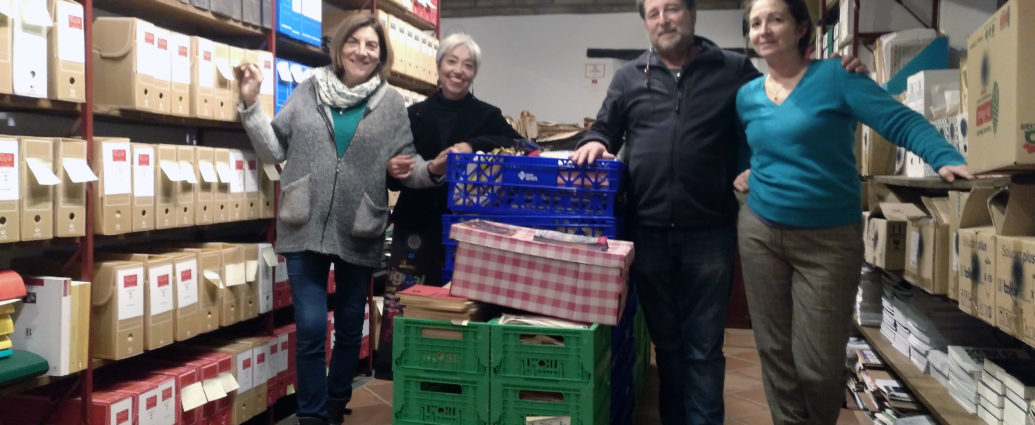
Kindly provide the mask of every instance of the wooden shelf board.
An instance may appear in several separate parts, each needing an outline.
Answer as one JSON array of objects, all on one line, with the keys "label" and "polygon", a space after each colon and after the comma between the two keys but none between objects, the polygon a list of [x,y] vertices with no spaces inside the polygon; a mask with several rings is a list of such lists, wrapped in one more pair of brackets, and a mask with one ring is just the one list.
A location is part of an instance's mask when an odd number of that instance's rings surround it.
[{"label": "wooden shelf board", "polygon": [[288,37],[278,33],[276,41],[277,43],[276,49],[277,57],[291,60],[311,66],[322,66],[330,63],[329,53],[325,52],[322,48],[297,40]]},{"label": "wooden shelf board", "polygon": [[931,414],[939,423],[949,425],[986,425],[977,415],[969,415],[949,394],[948,389],[943,386],[932,377],[923,373],[905,356],[896,350],[880,333],[879,328],[858,326],[858,328],[870,345],[874,349],[884,362],[923,405],[927,407]]},{"label": "wooden shelf board", "polygon": [[57,112],[71,114],[78,114],[81,110],[81,104],[56,100],[41,98],[28,97],[11,94],[0,94],[0,108],[5,111],[38,112]]},{"label": "wooden shelf board", "polygon": [[990,187],[1007,185],[1010,181],[1010,177],[1006,176],[992,176],[980,178],[973,180],[958,180],[952,183],[946,182],[937,177],[929,177],[919,178],[900,176],[873,176],[872,181],[876,183],[892,186],[909,187],[923,189],[948,190],[969,190],[975,187]]},{"label": "wooden shelf board", "polygon": [[388,78],[388,82],[393,85],[403,88],[425,95],[430,95],[436,88],[436,84],[430,82],[424,81],[398,73],[392,72]]},{"label": "wooden shelf board", "polygon": [[[377,8],[397,17],[421,30],[428,30],[433,31],[436,29],[435,24],[427,21],[408,10],[404,8],[401,4],[391,0],[377,0]],[[371,5],[371,0],[324,0],[328,3],[343,9],[370,9]]]},{"label": "wooden shelf board", "polygon": [[266,31],[256,26],[236,21],[226,17],[217,16],[210,11],[199,9],[191,5],[182,3],[178,0],[94,0],[94,6],[108,11],[147,20],[161,27],[193,34],[239,36],[261,36]]},{"label": "wooden shelf board", "polygon": [[158,114],[150,112],[127,109],[110,105],[95,105],[94,108],[95,117],[100,120],[111,119],[116,119],[121,122],[152,125],[183,126],[228,129],[243,129],[239,121],[221,121],[208,119],[168,115]]}]

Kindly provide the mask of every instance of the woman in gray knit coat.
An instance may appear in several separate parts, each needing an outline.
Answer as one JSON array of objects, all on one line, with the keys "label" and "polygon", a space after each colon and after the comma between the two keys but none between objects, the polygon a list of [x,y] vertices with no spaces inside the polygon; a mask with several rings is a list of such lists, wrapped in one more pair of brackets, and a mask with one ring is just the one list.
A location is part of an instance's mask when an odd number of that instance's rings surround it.
[{"label": "woman in gray knit coat", "polygon": [[[257,65],[247,63],[238,68],[241,100],[240,117],[260,159],[268,163],[285,162],[277,224],[276,251],[286,257],[298,333],[296,346],[298,415],[300,425],[342,424],[358,359],[368,283],[374,268],[381,266],[388,217],[386,176],[389,172],[412,188],[431,187],[445,170],[445,152],[430,163],[416,154],[402,97],[382,80],[388,74],[394,57],[384,29],[372,13],[362,12],[351,15],[339,28],[330,45],[331,65],[315,69],[311,77],[300,84],[271,121],[256,100],[262,77]],[[335,268],[336,291],[334,297],[335,339],[328,373],[324,359],[327,328],[327,277],[331,263]],[[399,154],[412,155],[412,162],[393,162],[394,169],[386,170],[389,159]]]}]

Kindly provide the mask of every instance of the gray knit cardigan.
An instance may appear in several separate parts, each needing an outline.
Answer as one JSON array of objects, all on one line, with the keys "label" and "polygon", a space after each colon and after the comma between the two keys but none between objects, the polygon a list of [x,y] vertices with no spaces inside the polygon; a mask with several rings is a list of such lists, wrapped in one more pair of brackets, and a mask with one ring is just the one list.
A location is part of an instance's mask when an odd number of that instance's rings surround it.
[{"label": "gray knit cardigan", "polygon": [[319,100],[314,82],[312,77],[299,85],[276,116],[271,121],[256,101],[249,109],[238,105],[243,125],[259,158],[266,163],[286,162],[282,175],[275,250],[279,253],[310,251],[334,256],[352,264],[377,268],[382,262],[385,232],[389,217],[386,186],[386,166],[389,159],[398,154],[412,155],[417,162],[414,172],[403,184],[416,188],[429,187],[435,184],[427,169],[428,164],[415,152],[406,110],[401,95],[384,83],[369,97],[364,114],[343,157],[337,158],[331,109]]}]

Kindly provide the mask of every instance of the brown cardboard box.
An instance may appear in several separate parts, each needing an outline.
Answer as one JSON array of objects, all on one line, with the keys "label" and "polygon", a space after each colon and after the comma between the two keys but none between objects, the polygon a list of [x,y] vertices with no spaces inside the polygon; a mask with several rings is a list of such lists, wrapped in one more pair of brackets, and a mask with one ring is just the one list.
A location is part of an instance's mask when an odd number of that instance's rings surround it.
[{"label": "brown cardboard box", "polygon": [[260,200],[259,185],[259,163],[256,154],[247,150],[244,154],[245,169],[243,174],[244,180],[244,196],[245,198],[243,219],[248,220],[260,218],[262,211]]},{"label": "brown cardboard box", "polygon": [[968,167],[973,172],[979,173],[993,170],[1028,169],[1035,167],[1035,81],[1030,71],[1035,68],[1035,31],[1035,4],[1029,0],[1013,0],[1001,8],[971,34],[967,42],[970,68],[967,83],[968,111],[971,124],[969,143]]},{"label": "brown cardboard box", "polygon": [[142,264],[144,271],[144,332],[144,350],[153,350],[171,344],[174,340],[175,294],[175,288],[174,267],[171,258],[162,255],[144,254],[132,254],[98,253],[95,257],[100,261],[128,261]]},{"label": "brown cardboard box", "polygon": [[991,188],[978,188],[973,189],[964,202],[961,214],[958,234],[959,240],[959,293],[958,300],[960,309],[990,324],[995,324],[993,312],[996,259],[996,243],[995,232],[986,202],[995,190]]},{"label": "brown cardboard box", "polygon": [[191,37],[170,30],[168,34],[171,71],[170,76],[170,115],[179,116],[191,116],[191,85],[192,79],[191,56]]},{"label": "brown cardboard box", "polygon": [[865,125],[861,125],[862,139],[862,145],[861,149],[862,153],[862,163],[861,174],[865,176],[884,175],[892,175],[899,174],[896,168],[896,155],[899,148],[885,139],[873,129]]},{"label": "brown cardboard box", "polygon": [[152,69],[157,62],[156,27],[149,22],[134,18],[112,17],[98,17],[93,24],[93,49],[95,73],[105,78],[95,78],[96,103],[130,109],[161,113],[160,105],[155,104],[156,94],[163,90],[155,77]]},{"label": "brown cardboard box", "polygon": [[246,207],[245,184],[246,165],[243,151],[236,149],[229,149],[229,164],[231,169],[232,175],[229,186],[229,208],[230,214],[229,221],[240,221],[246,219]]},{"label": "brown cardboard box", "polygon": [[1027,310],[1033,309],[1032,286],[1035,282],[1035,184],[1012,184],[1007,188],[1002,188],[988,199],[988,208],[997,236],[997,254],[995,280],[995,297],[994,310],[996,326],[1019,339],[1024,339],[1024,324],[1023,319]]},{"label": "brown cardboard box", "polygon": [[233,80],[233,69],[243,63],[248,62],[249,58],[248,50],[229,45],[229,55],[231,71],[230,91],[228,100],[228,104],[230,112],[230,121],[239,121],[239,115],[237,107],[238,99],[240,98],[239,89],[237,82]]},{"label": "brown cardboard box", "polygon": [[95,262],[91,298],[93,307],[90,332],[94,357],[112,360],[119,360],[139,354],[143,351],[144,333],[145,284],[143,264],[139,262],[123,261]]},{"label": "brown cardboard box", "polygon": [[260,180],[260,188],[259,195],[260,211],[259,218],[275,218],[275,204],[277,185],[280,179],[280,174],[275,164],[260,163],[262,170],[259,176]]},{"label": "brown cardboard box", "polygon": [[236,315],[235,319],[221,320],[224,327],[238,321],[257,317],[257,300],[256,285],[247,283],[244,251],[241,246],[227,243],[214,242],[202,244],[203,248],[216,250],[220,252],[222,261],[221,272],[225,286],[223,293],[223,304],[222,313]]},{"label": "brown cardboard box", "polygon": [[54,206],[54,187],[59,181],[53,172],[54,157],[53,146],[51,139],[21,136],[19,140],[22,160],[21,183],[21,201],[20,205],[21,219],[21,241],[53,239],[54,222],[53,218]]},{"label": "brown cardboard box", "polygon": [[152,59],[153,63],[149,66],[157,88],[149,94],[156,109],[154,112],[165,115],[170,114],[171,108],[170,92],[171,90],[171,53],[169,49],[169,30],[155,26],[155,41]]},{"label": "brown cardboard box", "polygon": [[12,81],[12,17],[0,13],[0,94],[9,94],[13,92]]},{"label": "brown cardboard box", "polygon": [[219,182],[215,186],[215,190],[213,193],[213,223],[221,223],[231,221],[232,213],[231,215],[232,205],[230,201],[231,186],[234,179],[234,173],[231,166],[230,150],[223,148],[214,148],[213,159]]},{"label": "brown cardboard box", "polygon": [[193,35],[190,39],[191,47],[190,68],[191,72],[190,79],[190,113],[192,117],[212,119],[214,117],[216,68],[213,61],[214,55],[214,46],[212,41]]},{"label": "brown cardboard box", "polygon": [[907,225],[906,259],[904,273],[907,280],[920,287],[931,294],[940,295],[946,294],[948,290],[948,277],[950,257],[948,214],[949,216],[949,203],[947,197],[933,198],[923,197],[922,201],[927,208],[931,215],[910,220]]},{"label": "brown cardboard box", "polygon": [[258,313],[266,313],[272,311],[273,307],[273,269],[277,264],[277,256],[272,245],[268,243],[259,243],[257,244],[244,244],[244,257],[246,261],[246,280],[250,282],[255,282],[258,304]]},{"label": "brown cardboard box", "polygon": [[48,78],[49,98],[73,102],[85,102],[85,60],[84,45],[83,6],[77,2],[65,0],[48,0],[49,8],[54,24],[49,34],[49,41],[48,46],[50,53]]},{"label": "brown cardboard box", "polygon": [[20,221],[19,206],[21,194],[20,174],[21,170],[21,160],[20,145],[17,138],[12,136],[0,136],[0,181],[5,182],[0,187],[0,243],[16,242],[20,240]]},{"label": "brown cardboard box", "polygon": [[177,210],[177,199],[178,187],[183,178],[178,156],[178,146],[159,143],[156,147],[157,165],[154,170],[155,174],[155,194],[154,198],[155,224],[156,229],[167,229],[181,226],[179,220],[180,215]]},{"label": "brown cardboard box", "polygon": [[948,191],[949,207],[949,230],[951,251],[949,276],[947,297],[953,300],[958,300],[959,290],[959,238],[958,231],[963,207],[971,192],[957,191]]},{"label": "brown cardboard box", "polygon": [[232,374],[237,386],[232,391],[232,407],[231,424],[238,425],[250,418],[251,406],[253,399],[252,393],[254,369],[253,344],[245,342],[212,340],[201,340],[199,344],[224,353],[231,354],[233,363]]},{"label": "brown cardboard box", "polygon": [[131,231],[132,207],[132,146],[128,138],[95,138],[92,165],[96,171],[99,178],[97,188],[93,190],[94,204],[97,209],[94,213],[95,227],[95,234],[110,235],[127,233]]},{"label": "brown cardboard box", "polygon": [[91,299],[91,283],[82,281],[72,281],[73,303],[78,304],[73,306],[73,317],[75,321],[73,325],[73,331],[75,334],[73,340],[76,345],[74,348],[74,356],[75,361],[73,365],[75,370],[82,370],[86,369],[89,358],[89,353],[88,349],[90,337]]},{"label": "brown cardboard box", "polygon": [[86,196],[85,183],[89,181],[96,181],[97,177],[90,168],[87,162],[88,156],[86,141],[81,139],[69,139],[59,138],[53,140],[53,146],[55,159],[54,170],[60,181],[55,188],[54,211],[54,237],[77,237],[85,235],[86,214],[85,216]]},{"label": "brown cardboard box", "polygon": [[[201,307],[200,290],[201,278],[201,270],[199,266],[197,253],[189,252],[183,252],[175,253],[171,252],[164,254],[173,263],[174,289],[176,304],[174,323],[174,333],[176,342],[189,339],[203,332],[203,316],[205,312]],[[218,321],[214,321],[214,325],[218,325]]]},{"label": "brown cardboard box", "polygon": [[919,208],[912,204],[887,202],[880,204],[876,211],[871,213],[867,227],[867,235],[864,255],[869,263],[880,268],[893,271],[904,270],[906,250],[906,230],[909,219],[913,217],[920,217],[925,215]]},{"label": "brown cardboard box", "polygon": [[215,86],[213,102],[214,102],[213,119],[224,121],[232,121],[236,115],[234,111],[234,99],[231,97],[234,90],[235,84],[231,62],[231,47],[225,44],[213,42],[213,62],[216,69]]},{"label": "brown cardboard box", "polygon": [[214,164],[214,152],[213,148],[199,146],[195,148],[195,163],[197,172],[195,176],[198,181],[196,186],[194,203],[195,207],[195,225],[204,225],[213,223],[216,213],[217,207],[214,201],[214,196],[219,187],[218,180],[218,176]]},{"label": "brown cardboard box", "polygon": [[195,146],[177,146],[177,159],[179,160],[182,180],[177,186],[177,191],[176,195],[177,205],[178,223],[183,227],[194,226],[196,217],[195,204],[196,192],[199,186],[197,174],[195,152]]},{"label": "brown cardboard box", "polygon": [[275,84],[274,57],[272,53],[267,51],[253,51],[256,56],[256,63],[263,75],[263,81],[260,87],[259,97],[259,101],[264,111],[268,114],[272,114],[275,107]]},{"label": "brown cardboard box", "polygon": [[154,211],[155,201],[155,194],[156,156],[155,145],[144,143],[132,143],[133,175],[132,179],[133,185],[132,232],[152,230],[155,228],[155,215]]},{"label": "brown cardboard box", "polygon": [[[222,261],[220,252],[216,250],[186,247],[177,247],[178,251],[195,255],[197,269],[196,282],[198,293],[198,300],[199,316],[197,328],[199,333],[211,332],[220,326],[220,311],[222,307],[222,298],[224,286],[221,274]],[[167,250],[168,255],[174,254]]]}]

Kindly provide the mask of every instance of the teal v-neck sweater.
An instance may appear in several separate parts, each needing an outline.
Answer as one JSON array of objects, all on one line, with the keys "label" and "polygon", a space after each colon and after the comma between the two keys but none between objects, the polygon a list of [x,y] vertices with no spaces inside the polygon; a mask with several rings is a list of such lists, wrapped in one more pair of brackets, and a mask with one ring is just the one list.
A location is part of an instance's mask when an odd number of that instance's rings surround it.
[{"label": "teal v-neck sweater", "polygon": [[738,91],[736,107],[751,151],[748,207],[763,219],[788,226],[812,228],[841,226],[861,221],[861,191],[853,149],[857,122],[861,121],[895,144],[916,153],[936,170],[943,166],[964,164],[965,160],[924,117],[898,102],[868,77],[846,71],[837,58],[811,62],[799,83],[780,106],[774,103],[764,94],[764,76],[748,82]]},{"label": "teal v-neck sweater", "polygon": [[366,110],[366,101],[364,101],[347,109],[331,108],[333,120],[334,135],[338,158],[342,157],[350,144],[365,110]]}]

